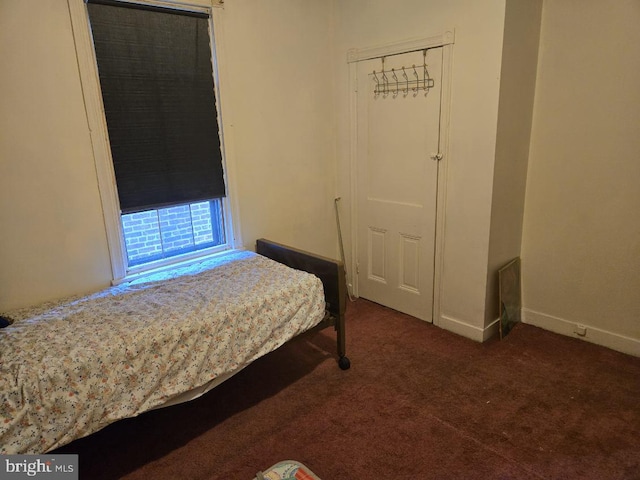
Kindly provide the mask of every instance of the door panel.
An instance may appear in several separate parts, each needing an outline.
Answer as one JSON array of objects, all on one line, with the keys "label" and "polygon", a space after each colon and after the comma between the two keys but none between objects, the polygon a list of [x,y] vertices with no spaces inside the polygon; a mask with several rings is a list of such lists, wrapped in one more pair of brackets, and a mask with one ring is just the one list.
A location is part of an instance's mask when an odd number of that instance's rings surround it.
[{"label": "door panel", "polygon": [[370,279],[386,284],[385,254],[386,250],[386,230],[379,229],[369,226],[368,231],[369,236],[368,249],[368,259],[367,263],[368,269],[368,275]]},{"label": "door panel", "polygon": [[[358,295],[428,321],[432,319],[435,226],[438,162],[431,157],[438,152],[442,48],[427,50],[426,59],[421,51],[385,57],[383,76],[381,59],[359,62],[357,104],[358,115],[357,200],[358,218],[357,233]],[[415,90],[415,78],[422,79],[424,60],[433,85],[425,96],[425,90]]]}]

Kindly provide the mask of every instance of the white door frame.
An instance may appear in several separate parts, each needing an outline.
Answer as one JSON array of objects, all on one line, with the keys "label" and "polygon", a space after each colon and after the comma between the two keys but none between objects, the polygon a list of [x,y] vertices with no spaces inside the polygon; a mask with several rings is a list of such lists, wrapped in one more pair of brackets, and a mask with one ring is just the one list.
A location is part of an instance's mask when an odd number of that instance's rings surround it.
[{"label": "white door frame", "polygon": [[445,29],[442,34],[428,37],[401,41],[384,45],[357,49],[350,49],[347,53],[347,61],[349,65],[349,108],[350,130],[350,150],[349,154],[350,170],[351,263],[352,293],[358,298],[358,278],[356,274],[358,254],[358,214],[357,161],[358,157],[357,124],[358,115],[357,106],[357,63],[361,61],[432,48],[443,47],[442,74],[439,144],[439,153],[443,156],[438,167],[436,210],[436,235],[435,242],[433,307],[432,318],[435,325],[439,325],[440,311],[441,279],[443,268],[443,258],[445,222],[445,211],[447,170],[449,154],[449,140],[452,53],[455,36],[455,29]]}]

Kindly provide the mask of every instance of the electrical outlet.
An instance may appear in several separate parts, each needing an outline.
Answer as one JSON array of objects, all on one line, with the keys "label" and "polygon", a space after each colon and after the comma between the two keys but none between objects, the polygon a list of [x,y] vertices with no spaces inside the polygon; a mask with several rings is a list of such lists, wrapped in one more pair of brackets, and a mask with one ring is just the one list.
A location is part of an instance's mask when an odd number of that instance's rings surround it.
[{"label": "electrical outlet", "polygon": [[585,326],[580,324],[576,324],[574,327],[574,333],[579,336],[585,336],[586,334],[586,328]]}]

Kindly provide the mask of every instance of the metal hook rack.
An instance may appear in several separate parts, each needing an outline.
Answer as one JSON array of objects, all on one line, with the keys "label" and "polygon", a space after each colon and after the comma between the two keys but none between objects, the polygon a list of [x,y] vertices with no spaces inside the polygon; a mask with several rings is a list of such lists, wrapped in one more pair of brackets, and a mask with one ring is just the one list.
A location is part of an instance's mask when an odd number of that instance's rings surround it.
[{"label": "metal hook rack", "polygon": [[[422,68],[418,67],[414,64],[410,67],[403,66],[399,69],[392,68],[390,71],[385,70],[385,57],[381,57],[382,69],[379,71],[374,70],[371,74],[375,83],[374,92],[374,99],[381,95],[385,98],[391,93],[394,99],[402,92],[403,97],[408,96],[409,92],[413,92],[413,96],[416,97],[420,91],[424,91],[425,97],[433,86],[435,81],[431,78],[427,68],[426,57],[427,50],[423,50],[423,63]],[[401,72],[402,80],[396,75]],[[387,75],[389,72],[391,76],[391,82]]]}]

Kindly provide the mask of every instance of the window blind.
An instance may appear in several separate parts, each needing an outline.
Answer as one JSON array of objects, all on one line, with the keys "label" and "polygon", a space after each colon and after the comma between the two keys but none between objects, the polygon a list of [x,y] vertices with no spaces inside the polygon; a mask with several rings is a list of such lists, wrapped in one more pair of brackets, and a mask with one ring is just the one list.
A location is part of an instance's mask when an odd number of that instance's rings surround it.
[{"label": "window blind", "polygon": [[221,197],[226,195],[214,87],[208,16],[201,14],[157,7],[149,7],[107,0],[89,0],[88,7],[121,211],[126,213]]}]

